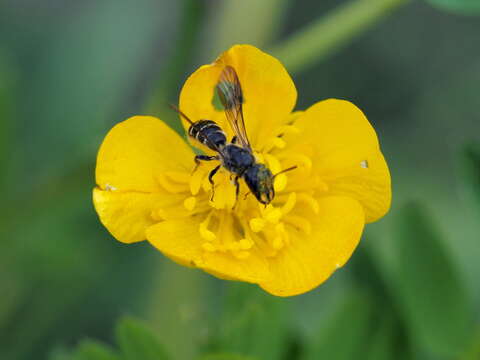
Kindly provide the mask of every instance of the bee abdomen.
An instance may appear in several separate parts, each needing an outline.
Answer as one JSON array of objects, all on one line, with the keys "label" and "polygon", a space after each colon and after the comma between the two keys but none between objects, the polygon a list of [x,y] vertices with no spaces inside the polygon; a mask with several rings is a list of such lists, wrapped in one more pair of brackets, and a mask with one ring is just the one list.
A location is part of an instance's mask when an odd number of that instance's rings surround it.
[{"label": "bee abdomen", "polygon": [[210,120],[201,120],[191,125],[188,131],[189,136],[195,139],[201,143],[205,145],[211,149],[217,151],[226,144],[226,136],[220,127],[214,121]]}]

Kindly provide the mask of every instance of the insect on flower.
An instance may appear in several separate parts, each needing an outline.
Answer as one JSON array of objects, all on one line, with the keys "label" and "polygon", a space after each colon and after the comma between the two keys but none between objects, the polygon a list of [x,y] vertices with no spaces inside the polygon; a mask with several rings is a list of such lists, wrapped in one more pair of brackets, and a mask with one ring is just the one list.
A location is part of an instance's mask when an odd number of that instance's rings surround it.
[{"label": "insect on flower", "polygon": [[190,124],[188,135],[219,154],[213,156],[205,155],[196,155],[194,159],[198,167],[200,161],[220,160],[221,164],[212,169],[207,177],[212,186],[212,200],[214,196],[214,183],[213,178],[220,168],[222,166],[234,175],[235,193],[237,202],[240,188],[239,178],[243,178],[251,191],[261,204],[268,205],[273,199],[275,194],[274,187],[274,180],[277,175],[296,169],[296,165],[285,169],[273,175],[266,165],[256,162],[247,136],[242,107],[243,99],[242,91],[239,79],[233,67],[226,66],[221,75],[216,87],[221,101],[224,107],[227,119],[235,135],[228,144],[226,136],[218,124],[211,120],[201,120],[194,122],[187,117],[184,113],[173,105],[170,106],[181,115]]},{"label": "insect on flower", "polygon": [[[193,146],[204,151],[198,156],[184,139],[161,120],[150,116],[135,116],[117,124],[108,133],[98,151],[93,201],[101,222],[116,239],[124,243],[132,243],[146,240],[163,254],[181,265],[197,268],[222,279],[242,281],[257,284],[266,291],[277,296],[292,296],[307,292],[324,282],[348,261],[359,242],[365,225],[383,217],[389,209],[391,198],[390,174],[374,129],[360,109],[348,101],[335,99],[321,100],[305,110],[294,111],[297,95],[295,85],[283,65],[275,58],[250,45],[236,45],[219,56],[213,63],[201,66],[185,80],[178,102],[179,118]],[[224,107],[215,106],[215,93]]]}]

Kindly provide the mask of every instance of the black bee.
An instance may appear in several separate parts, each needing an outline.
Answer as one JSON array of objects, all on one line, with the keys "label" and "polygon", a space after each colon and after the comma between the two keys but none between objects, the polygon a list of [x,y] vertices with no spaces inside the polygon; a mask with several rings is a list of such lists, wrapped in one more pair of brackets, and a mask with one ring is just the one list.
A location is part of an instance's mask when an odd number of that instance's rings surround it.
[{"label": "black bee", "polygon": [[222,166],[234,175],[234,182],[236,189],[236,196],[238,200],[240,184],[238,178],[243,178],[250,190],[260,203],[267,205],[272,201],[275,195],[274,186],[274,178],[281,173],[295,169],[296,166],[286,169],[275,175],[263,164],[257,163],[247,136],[242,109],[243,97],[241,86],[237,75],[233,67],[226,66],[220,76],[216,89],[225,110],[226,117],[234,133],[231,142],[227,142],[226,135],[218,124],[211,120],[201,120],[193,122],[182,112],[174,106],[171,107],[191,124],[187,134],[219,154],[214,156],[202,155],[196,155],[194,159],[197,165],[202,161],[218,160],[222,162],[209,173],[209,180],[212,185],[212,200],[214,195],[214,186],[213,177]]}]

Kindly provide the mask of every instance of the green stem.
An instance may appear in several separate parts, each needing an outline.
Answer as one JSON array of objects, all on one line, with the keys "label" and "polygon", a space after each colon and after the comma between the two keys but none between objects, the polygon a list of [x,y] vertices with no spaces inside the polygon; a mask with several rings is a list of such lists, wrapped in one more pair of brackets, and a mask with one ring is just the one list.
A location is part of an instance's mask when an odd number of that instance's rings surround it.
[{"label": "green stem", "polygon": [[236,1],[225,1],[216,6],[216,10],[212,17],[212,21],[207,30],[207,34],[210,41],[204,46],[203,56],[205,61],[211,61],[221,53],[225,51],[235,44],[242,44],[246,43],[262,48],[271,43],[279,28],[290,4],[290,0],[238,0]]},{"label": "green stem", "polygon": [[298,72],[304,70],[316,62],[322,61],[330,56],[341,47],[346,45],[357,36],[363,33],[378,21],[386,16],[395,9],[408,2],[408,0],[355,0],[340,6],[325,17],[323,17],[295,33],[282,43],[272,48],[270,52],[282,61],[286,67],[291,72]]}]

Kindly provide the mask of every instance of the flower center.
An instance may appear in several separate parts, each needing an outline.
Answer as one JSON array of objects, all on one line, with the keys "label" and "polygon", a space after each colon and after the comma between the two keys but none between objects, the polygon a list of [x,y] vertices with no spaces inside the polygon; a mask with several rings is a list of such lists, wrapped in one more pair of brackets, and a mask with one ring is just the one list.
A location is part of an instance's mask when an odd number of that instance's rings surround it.
[{"label": "flower center", "polygon": [[[168,192],[178,195],[182,199],[167,209],[159,209],[152,214],[155,220],[165,220],[190,216],[199,216],[199,246],[206,252],[216,252],[228,254],[238,259],[248,258],[254,251],[268,257],[274,257],[292,241],[291,232],[300,232],[308,235],[312,230],[311,220],[320,210],[316,197],[319,193],[328,191],[328,187],[319,177],[312,174],[312,163],[309,151],[289,151],[284,140],[280,135],[268,141],[261,153],[255,154],[258,161],[266,164],[273,174],[293,165],[298,166],[294,171],[276,176],[274,186],[276,195],[272,203],[266,206],[258,202],[254,195],[250,193],[246,183],[240,178],[240,191],[237,199],[232,174],[222,167],[213,178],[214,186],[209,182],[208,174],[219,163],[215,161],[201,163],[193,173],[179,172],[169,172],[158,175],[158,182]],[[282,127],[280,134],[290,131],[295,131],[292,125]]]}]

